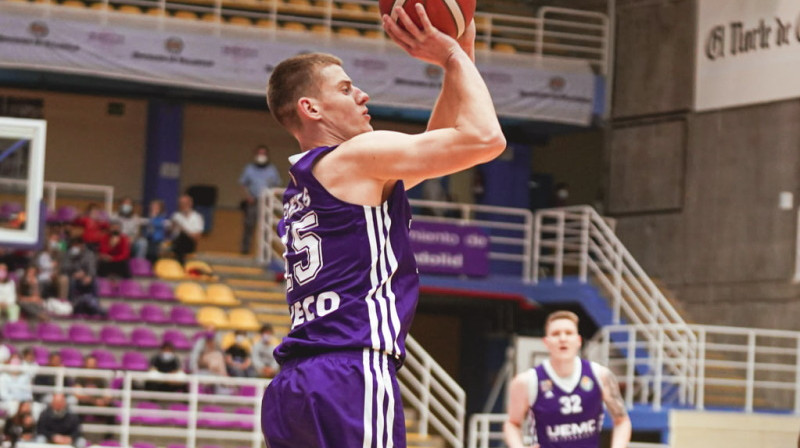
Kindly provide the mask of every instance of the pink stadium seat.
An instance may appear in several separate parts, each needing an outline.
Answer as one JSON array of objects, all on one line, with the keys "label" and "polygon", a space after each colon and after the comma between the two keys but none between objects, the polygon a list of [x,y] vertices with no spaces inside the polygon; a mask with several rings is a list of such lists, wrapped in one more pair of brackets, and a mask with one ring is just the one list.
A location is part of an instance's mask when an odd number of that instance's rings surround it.
[{"label": "pink stadium seat", "polygon": [[254,427],[254,412],[253,408],[249,407],[236,408],[235,413],[243,416],[233,423],[239,428],[243,430],[252,431]]},{"label": "pink stadium seat", "polygon": [[108,279],[104,278],[96,278],[97,293],[99,297],[118,297],[118,292],[116,286],[113,282]]},{"label": "pink stadium seat", "polygon": [[[150,444],[152,443],[142,442],[136,442],[132,444],[132,448],[157,448],[156,445]],[[162,418],[162,423],[158,423],[160,424],[164,424]]]},{"label": "pink stadium seat", "polygon": [[123,368],[127,370],[144,371],[148,370],[149,366],[148,360],[143,353],[132,351],[134,352],[127,352],[123,354],[122,362]]},{"label": "pink stadium seat", "polygon": [[111,305],[108,311],[108,316],[110,320],[125,322],[135,322],[139,321],[139,316],[134,311],[130,304],[122,302],[118,302]]},{"label": "pink stadium seat", "polygon": [[248,385],[242,385],[241,387],[240,385],[238,392],[238,396],[247,397],[255,397],[257,393],[257,389],[256,386]]},{"label": "pink stadium seat", "polygon": [[115,370],[120,369],[121,365],[117,362],[115,357],[113,353],[107,350],[103,349],[94,349],[91,353],[97,360],[98,368],[103,369],[110,369]]},{"label": "pink stadium seat", "polygon": [[193,309],[185,306],[173,306],[170,315],[172,321],[177,324],[182,325],[196,325],[197,323],[195,318],[195,314]]},{"label": "pink stadium seat", "polygon": [[[207,416],[197,419],[197,427],[224,429],[222,428],[232,429],[236,427],[236,422],[227,419],[219,418],[214,418],[210,416]],[[222,407],[214,405],[205,405],[200,408],[200,413],[225,413],[226,411]]]},{"label": "pink stadium seat", "polygon": [[152,268],[150,263],[147,259],[141,258],[131,258],[129,262],[130,271],[133,276],[138,277],[152,277],[153,273]]},{"label": "pink stadium seat", "polygon": [[170,319],[163,310],[161,306],[152,304],[146,304],[141,307],[140,312],[141,320],[148,323],[158,324],[162,324],[167,323],[172,321]]},{"label": "pink stadium seat", "polygon": [[60,351],[62,362],[65,367],[83,367],[83,356],[79,350],[75,348],[69,347],[63,347]]},{"label": "pink stadium seat", "polygon": [[36,361],[39,365],[46,365],[49,359],[49,351],[47,348],[37,345],[33,345],[33,350]]},{"label": "pink stadium seat", "polygon": [[158,348],[161,344],[158,338],[154,332],[150,328],[144,327],[138,327],[134,328],[131,334],[131,342],[140,348]]},{"label": "pink stadium seat", "polygon": [[125,298],[138,299],[145,298],[147,295],[139,282],[135,280],[130,279],[120,280],[119,287],[119,295]]},{"label": "pink stadium seat", "polygon": [[174,294],[172,288],[169,284],[163,282],[157,281],[152,281],[149,287],[149,297],[154,299],[165,300],[175,300]]},{"label": "pink stadium seat", "polygon": [[69,341],[79,344],[89,344],[94,345],[99,343],[100,341],[92,329],[88,325],[79,323],[75,323],[70,327],[69,332]]},{"label": "pink stadium seat", "polygon": [[109,447],[121,447],[121,443],[119,441],[111,439],[101,441],[98,445],[100,446]]},{"label": "pink stadium seat", "polygon": [[[167,423],[167,419],[152,414],[142,415],[138,415],[137,410],[162,410],[159,404],[152,402],[139,402],[132,411],[131,423],[139,425],[162,425]],[[155,446],[146,443],[145,445],[155,448]],[[138,448],[136,442],[132,445]]]},{"label": "pink stadium seat", "polygon": [[170,342],[176,350],[188,350],[192,348],[192,344],[182,331],[175,329],[169,329],[164,332],[163,338],[163,342]]},{"label": "pink stadium seat", "polygon": [[[187,404],[183,403],[173,403],[168,406],[168,410],[173,411],[173,415],[169,418],[170,424],[175,426],[184,427],[188,426],[188,412],[189,408]],[[175,445],[176,447],[185,448],[185,445]],[[173,445],[169,445],[168,448],[174,447]]]},{"label": "pink stadium seat", "polygon": [[65,335],[63,330],[58,324],[50,322],[41,322],[37,328],[37,335],[39,339],[45,342],[55,342],[55,343],[68,341],[68,337]]},{"label": "pink stadium seat", "polygon": [[19,321],[17,322],[10,322],[5,325],[3,329],[3,333],[5,338],[12,341],[24,341],[36,339],[36,335],[31,331],[26,321]]},{"label": "pink stadium seat", "polygon": [[63,206],[58,208],[57,214],[60,222],[71,222],[75,220],[78,216],[78,211],[75,207],[71,206]]},{"label": "pink stadium seat", "polygon": [[110,325],[102,327],[100,332],[100,336],[104,344],[110,346],[126,346],[130,345],[130,341],[121,328],[116,326]]}]

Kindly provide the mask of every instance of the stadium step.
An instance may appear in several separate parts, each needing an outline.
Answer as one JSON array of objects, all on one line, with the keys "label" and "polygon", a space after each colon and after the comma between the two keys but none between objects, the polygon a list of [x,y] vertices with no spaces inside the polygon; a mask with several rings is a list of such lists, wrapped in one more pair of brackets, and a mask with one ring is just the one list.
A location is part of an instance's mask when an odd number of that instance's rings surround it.
[{"label": "stadium step", "polygon": [[215,263],[210,265],[214,273],[222,277],[253,280],[264,280],[267,274],[262,268],[254,266],[245,266],[222,264]]},{"label": "stadium step", "polygon": [[199,260],[204,261],[210,264],[216,264],[232,266],[253,267],[257,265],[252,255],[243,255],[233,252],[226,252],[204,251],[203,252],[199,252],[192,258]]},{"label": "stadium step", "polygon": [[283,289],[283,284],[274,281],[261,279],[261,280],[230,278],[225,282],[234,289],[240,289],[255,290],[257,291],[267,289]]},{"label": "stadium step", "polygon": [[238,299],[246,301],[255,301],[273,303],[279,303],[286,304],[286,296],[284,292],[280,291],[249,290],[248,290],[234,288],[234,294]]}]

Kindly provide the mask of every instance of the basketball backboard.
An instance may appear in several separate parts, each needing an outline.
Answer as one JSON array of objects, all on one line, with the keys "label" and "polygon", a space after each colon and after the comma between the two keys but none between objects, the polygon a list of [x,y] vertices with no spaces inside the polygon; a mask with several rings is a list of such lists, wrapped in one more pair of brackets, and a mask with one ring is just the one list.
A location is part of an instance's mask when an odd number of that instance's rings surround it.
[{"label": "basketball backboard", "polygon": [[41,225],[46,218],[43,214],[46,210],[42,205],[46,131],[46,122],[42,120],[0,117],[0,247],[33,247],[39,244]]}]

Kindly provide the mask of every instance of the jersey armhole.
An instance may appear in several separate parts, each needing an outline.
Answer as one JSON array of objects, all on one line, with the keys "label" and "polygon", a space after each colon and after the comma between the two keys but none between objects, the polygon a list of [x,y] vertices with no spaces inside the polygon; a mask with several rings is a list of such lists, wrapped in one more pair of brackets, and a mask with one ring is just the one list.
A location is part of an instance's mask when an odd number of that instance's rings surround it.
[{"label": "jersey armhole", "polygon": [[529,407],[533,407],[538,397],[538,375],[535,369],[531,368],[527,373],[528,387],[528,399]]},{"label": "jersey armhole", "polygon": [[603,375],[605,374],[605,370],[609,370],[607,368],[595,362],[590,362],[591,370],[593,374],[597,381],[599,389],[602,395],[604,391],[603,389],[604,385],[603,384]]}]

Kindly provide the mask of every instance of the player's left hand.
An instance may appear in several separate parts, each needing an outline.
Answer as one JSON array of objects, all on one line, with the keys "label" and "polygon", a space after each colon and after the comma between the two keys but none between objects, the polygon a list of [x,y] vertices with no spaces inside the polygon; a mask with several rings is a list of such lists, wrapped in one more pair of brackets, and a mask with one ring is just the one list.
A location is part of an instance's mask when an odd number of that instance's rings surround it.
[{"label": "player's left hand", "polygon": [[442,67],[446,64],[452,55],[460,51],[460,45],[456,40],[437,29],[433,26],[422,4],[418,3],[414,5],[422,27],[417,27],[402,7],[396,7],[394,11],[398,18],[397,22],[387,15],[382,16],[384,29],[392,40],[414,58]]}]

